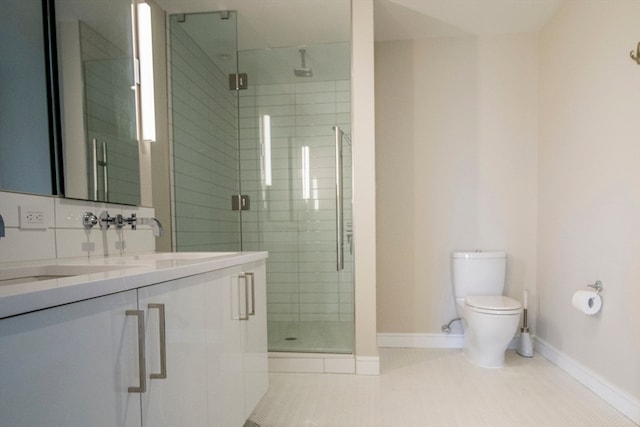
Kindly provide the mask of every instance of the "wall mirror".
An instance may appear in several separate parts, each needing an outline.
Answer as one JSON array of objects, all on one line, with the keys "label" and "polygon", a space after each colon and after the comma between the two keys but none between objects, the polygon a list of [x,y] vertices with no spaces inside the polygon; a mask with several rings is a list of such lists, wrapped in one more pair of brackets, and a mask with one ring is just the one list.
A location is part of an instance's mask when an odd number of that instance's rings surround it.
[{"label": "wall mirror", "polygon": [[137,131],[131,0],[55,0],[55,8],[62,138],[64,146],[65,197],[135,205],[140,204],[140,173]]},{"label": "wall mirror", "polygon": [[54,161],[56,146],[55,112],[51,110],[48,98],[54,98],[53,87],[49,84],[53,70],[46,46],[49,39],[48,22],[43,27],[43,16],[48,16],[41,0],[3,0],[3,12],[0,18],[0,50],[2,54],[0,58],[0,190],[4,190],[47,195],[58,194],[60,184],[57,179],[57,165]]}]

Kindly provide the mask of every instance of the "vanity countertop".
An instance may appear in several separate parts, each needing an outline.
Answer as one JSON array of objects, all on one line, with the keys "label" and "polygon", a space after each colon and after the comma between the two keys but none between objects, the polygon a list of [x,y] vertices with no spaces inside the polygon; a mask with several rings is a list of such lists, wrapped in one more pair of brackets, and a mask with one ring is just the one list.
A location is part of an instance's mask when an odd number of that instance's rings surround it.
[{"label": "vanity countertop", "polygon": [[141,287],[268,258],[267,252],[178,252],[176,253],[153,253],[95,258],[70,258],[24,262],[0,263],[0,319],[46,308],[133,289]]}]

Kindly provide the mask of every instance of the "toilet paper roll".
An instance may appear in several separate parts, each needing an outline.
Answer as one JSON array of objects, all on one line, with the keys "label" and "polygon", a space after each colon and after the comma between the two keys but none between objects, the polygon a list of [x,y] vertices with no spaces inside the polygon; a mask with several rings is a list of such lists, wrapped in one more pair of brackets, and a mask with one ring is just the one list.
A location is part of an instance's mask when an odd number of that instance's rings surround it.
[{"label": "toilet paper roll", "polygon": [[602,299],[596,292],[588,290],[579,290],[574,293],[572,300],[572,304],[575,308],[588,315],[593,315],[599,312],[602,306]]}]

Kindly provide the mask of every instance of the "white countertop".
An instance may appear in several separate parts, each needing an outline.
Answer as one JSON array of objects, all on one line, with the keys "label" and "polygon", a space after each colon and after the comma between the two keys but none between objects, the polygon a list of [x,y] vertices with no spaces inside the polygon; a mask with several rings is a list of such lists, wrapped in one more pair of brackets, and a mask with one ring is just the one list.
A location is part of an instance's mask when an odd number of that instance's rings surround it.
[{"label": "white countertop", "polygon": [[[177,253],[155,253],[97,258],[69,258],[26,262],[0,263],[0,319],[33,311],[141,287],[268,258],[267,252],[197,252],[193,253],[179,252]],[[2,280],[24,272],[37,272],[39,268],[48,271],[71,272],[75,272],[72,276],[15,284],[2,284]],[[105,271],[90,272],[94,269],[109,269]],[[40,276],[36,273],[25,276]]]}]

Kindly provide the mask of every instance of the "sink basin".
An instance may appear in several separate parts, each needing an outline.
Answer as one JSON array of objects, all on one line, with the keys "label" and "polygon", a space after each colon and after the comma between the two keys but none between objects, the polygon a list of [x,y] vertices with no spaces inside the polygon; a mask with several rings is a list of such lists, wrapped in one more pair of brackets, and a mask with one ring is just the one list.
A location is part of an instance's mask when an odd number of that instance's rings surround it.
[{"label": "sink basin", "polygon": [[68,277],[82,275],[105,272],[115,270],[121,270],[124,266],[106,265],[59,265],[49,265],[29,266],[0,269],[0,286],[17,284]]}]

